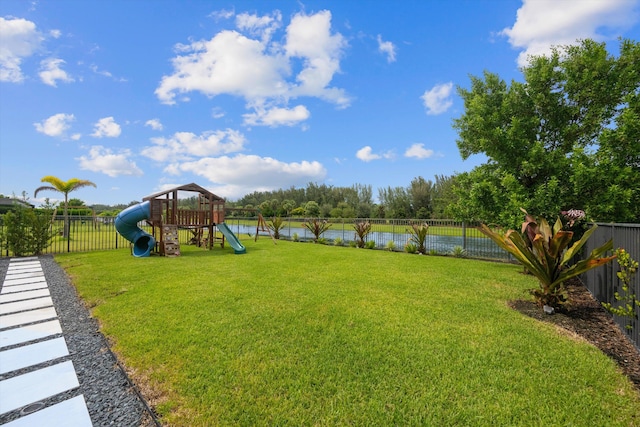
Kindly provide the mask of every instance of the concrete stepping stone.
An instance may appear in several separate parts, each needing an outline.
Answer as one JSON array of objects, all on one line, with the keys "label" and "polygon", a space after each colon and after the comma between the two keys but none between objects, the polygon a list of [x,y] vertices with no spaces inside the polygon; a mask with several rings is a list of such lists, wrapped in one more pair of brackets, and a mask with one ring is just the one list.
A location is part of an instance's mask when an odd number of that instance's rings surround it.
[{"label": "concrete stepping stone", "polygon": [[0,316],[0,329],[32,323],[38,322],[51,319],[56,318],[57,314],[54,307],[47,307],[49,308],[38,309],[19,313]]},{"label": "concrete stepping stone", "polygon": [[39,298],[19,301],[10,303],[0,304],[0,315],[8,314],[23,311],[53,306],[53,302],[50,296]]},{"label": "concrete stepping stone", "polygon": [[61,325],[58,320],[51,320],[49,321],[30,325],[22,326],[17,328],[0,331],[0,348],[16,345],[18,344],[45,338],[50,336],[62,333]]},{"label": "concrete stepping stone", "polygon": [[44,277],[44,275],[42,271],[39,271],[35,272],[29,272],[11,273],[7,273],[5,277],[5,281],[9,280],[9,281],[17,279],[28,278],[40,277]]},{"label": "concrete stepping stone", "polygon": [[39,260],[32,260],[34,261],[20,262],[10,262],[10,264],[7,268],[16,268],[28,266],[41,266],[41,264]]},{"label": "concrete stepping stone", "polygon": [[40,262],[36,262],[32,264],[10,264],[7,268],[7,274],[13,274],[21,272],[42,271],[42,267]]},{"label": "concrete stepping stone", "polygon": [[8,350],[0,351],[0,374],[3,374],[36,365],[69,355],[68,349],[64,338],[62,337],[23,346]]},{"label": "concrete stepping stone", "polygon": [[28,269],[35,269],[42,270],[42,265],[39,261],[36,261],[32,262],[27,262],[19,263],[13,262],[15,263],[10,263],[7,267],[7,271],[12,271]]},{"label": "concrete stepping stone", "polygon": [[46,278],[43,276],[41,277],[32,278],[12,279],[6,279],[3,283],[3,288],[12,286],[28,284],[35,283],[46,282]]},{"label": "concrete stepping stone", "polygon": [[0,294],[0,304],[35,298],[50,296],[49,288],[44,288],[42,289],[5,294]]},{"label": "concrete stepping stone", "polygon": [[39,282],[33,283],[14,286],[3,286],[0,294],[6,294],[18,292],[28,291],[40,289],[44,289],[48,287],[47,283],[43,281],[44,282]]},{"label": "concrete stepping stone", "polygon": [[9,269],[7,270],[5,278],[11,278],[18,275],[24,275],[28,274],[37,275],[44,275],[42,268],[39,266],[35,266],[33,267],[29,267],[14,269]]},{"label": "concrete stepping stone", "polygon": [[27,405],[66,391],[79,387],[78,379],[72,362],[68,361],[57,364],[8,379],[0,381],[0,414],[6,413],[23,407]]},{"label": "concrete stepping stone", "polygon": [[31,271],[42,271],[42,268],[40,262],[34,262],[34,263],[12,264],[8,265],[7,272]]},{"label": "concrete stepping stone", "polygon": [[42,427],[57,427],[61,426],[70,427],[91,427],[92,423],[87,409],[85,400],[83,395],[81,395],[17,419],[4,425],[4,427],[31,427],[35,426]]}]

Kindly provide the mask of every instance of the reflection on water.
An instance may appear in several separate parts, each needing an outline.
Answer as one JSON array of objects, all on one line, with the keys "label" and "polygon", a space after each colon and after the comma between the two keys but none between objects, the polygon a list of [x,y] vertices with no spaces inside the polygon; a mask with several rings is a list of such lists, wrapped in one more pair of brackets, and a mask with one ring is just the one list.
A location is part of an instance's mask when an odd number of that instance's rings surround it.
[{"label": "reflection on water", "polygon": [[[439,254],[449,254],[458,246],[463,247],[469,257],[505,260],[510,260],[509,254],[497,246],[491,239],[484,237],[427,235],[426,248],[427,252],[435,251]],[[377,248],[384,248],[388,242],[393,241],[397,250],[402,250],[409,241],[410,237],[409,233],[375,232],[371,232],[365,240],[375,242]],[[349,228],[339,229],[334,228],[327,231],[321,236],[329,242],[333,242],[337,238],[342,239],[344,246],[356,240],[355,232]],[[313,235],[306,228],[290,227],[285,226],[280,232],[281,239],[291,240],[296,233],[300,241],[313,241]],[[230,222],[226,224],[239,236],[255,236],[256,227]]]}]

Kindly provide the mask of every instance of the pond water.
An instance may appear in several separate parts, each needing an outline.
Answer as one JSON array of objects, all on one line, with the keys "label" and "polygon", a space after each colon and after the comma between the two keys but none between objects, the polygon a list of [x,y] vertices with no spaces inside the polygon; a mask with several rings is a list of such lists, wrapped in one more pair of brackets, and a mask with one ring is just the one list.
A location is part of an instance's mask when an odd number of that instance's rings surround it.
[{"label": "pond water", "polygon": [[[435,251],[439,254],[450,254],[458,246],[463,247],[469,257],[505,260],[510,260],[509,254],[495,244],[491,239],[484,237],[427,235],[426,244],[426,252]],[[410,239],[410,235],[406,233],[378,232],[374,231],[367,236],[366,241],[374,241],[377,248],[385,248],[390,241],[394,242],[396,250],[401,251]],[[344,246],[357,239],[353,229],[329,229],[321,236],[331,243],[337,238],[342,239]],[[289,227],[285,226],[280,232],[281,239],[291,240],[296,233],[300,241],[312,241],[314,236],[310,231],[302,227]],[[255,236],[256,227],[239,224],[227,223],[231,230],[239,236],[245,235]]]}]

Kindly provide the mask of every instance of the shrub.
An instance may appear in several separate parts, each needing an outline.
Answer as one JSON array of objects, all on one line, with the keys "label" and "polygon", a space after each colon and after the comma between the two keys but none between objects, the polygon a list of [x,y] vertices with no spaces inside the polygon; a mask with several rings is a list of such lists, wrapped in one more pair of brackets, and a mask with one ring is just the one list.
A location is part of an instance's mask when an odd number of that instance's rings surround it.
[{"label": "shrub", "polygon": [[457,258],[463,258],[467,257],[467,251],[461,246],[455,246],[451,252],[451,255]]},{"label": "shrub", "polygon": [[321,235],[328,230],[332,225],[325,220],[313,219],[301,224],[306,228],[314,235],[314,243],[317,243]]},{"label": "shrub", "polygon": [[328,243],[327,239],[323,237],[319,237],[316,242],[316,243],[326,245]]},{"label": "shrub", "polygon": [[567,293],[564,286],[565,281],[612,260],[615,256],[601,257],[613,247],[611,240],[598,248],[594,249],[589,256],[568,266],[568,262],[579,252],[598,225],[595,225],[584,233],[583,237],[568,248],[573,236],[573,231],[563,230],[563,222],[559,217],[552,229],[544,218],[536,219],[523,210],[526,216],[522,228],[522,234],[510,230],[503,235],[493,231],[483,223],[479,229],[499,246],[511,254],[532,274],[539,280],[539,287],[530,291],[540,306],[546,305],[555,308],[561,308],[567,301]]},{"label": "shrub", "polygon": [[51,222],[51,211],[46,211],[37,213],[32,212],[30,225],[31,229],[30,237],[30,243],[33,254],[38,255],[42,253],[42,251],[48,247],[56,232],[52,227]]},{"label": "shrub", "polygon": [[384,248],[390,251],[391,251],[395,250],[396,246],[395,242],[393,240],[389,240],[386,244]]},{"label": "shrub", "polygon": [[294,232],[292,236],[292,240],[295,242],[299,242],[299,236],[297,232]]},{"label": "shrub", "polygon": [[410,235],[410,241],[416,245],[417,251],[422,254],[426,254],[426,240],[429,227],[427,223],[411,223],[410,226],[411,226],[407,231]]},{"label": "shrub", "polygon": [[625,326],[627,330],[631,331],[633,327],[633,320],[638,318],[636,311],[636,307],[640,307],[640,301],[634,293],[630,293],[630,289],[633,277],[636,273],[638,268],[638,262],[631,258],[628,252],[619,247],[615,252],[620,269],[617,274],[622,286],[623,295],[616,291],[614,294],[615,300],[623,302],[617,307],[613,307],[611,303],[602,303],[603,307],[613,314],[623,317],[629,317],[628,323]]},{"label": "shrub", "polygon": [[365,241],[366,237],[370,234],[372,226],[369,221],[363,221],[361,222],[357,222],[353,225],[355,232],[355,239],[358,247],[361,248],[365,247]]},{"label": "shrub", "polygon": [[47,210],[36,212],[31,209],[19,206],[13,210],[4,215],[5,231],[2,240],[6,241],[8,248],[16,256],[30,255],[32,254],[39,255],[49,245],[54,233],[51,227],[50,219],[52,212]]},{"label": "shrub", "polygon": [[333,244],[336,246],[341,246],[343,245],[343,241],[342,238],[338,237],[334,239]]},{"label": "shrub", "polygon": [[357,247],[357,243],[354,241],[350,241],[349,243],[349,247],[355,248]]},{"label": "shrub", "polygon": [[408,242],[405,246],[404,248],[407,253],[413,254],[417,253],[418,249],[417,245],[413,243]]},{"label": "shrub", "polygon": [[435,256],[439,254],[437,250],[435,249],[430,249],[429,251],[429,255]]},{"label": "shrub", "polygon": [[274,238],[276,239],[280,239],[280,230],[284,229],[285,224],[282,218],[278,216],[275,216],[271,218],[271,222],[268,224],[268,228],[272,230],[274,234]]},{"label": "shrub", "polygon": [[375,249],[376,247],[376,242],[372,240],[365,242],[365,248],[368,249]]}]

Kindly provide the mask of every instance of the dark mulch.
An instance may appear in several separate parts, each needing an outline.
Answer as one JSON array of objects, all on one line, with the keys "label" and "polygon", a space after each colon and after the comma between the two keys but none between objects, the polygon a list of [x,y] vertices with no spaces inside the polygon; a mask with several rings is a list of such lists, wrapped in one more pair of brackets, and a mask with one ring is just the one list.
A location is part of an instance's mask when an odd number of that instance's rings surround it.
[{"label": "dark mulch", "polygon": [[566,312],[549,315],[545,314],[541,308],[531,301],[518,300],[510,302],[510,306],[524,314],[538,320],[554,324],[578,335],[598,348],[617,363],[622,371],[629,377],[640,392],[640,352],[613,321],[612,317],[591,294],[580,280],[572,280],[567,286],[570,304]]}]

